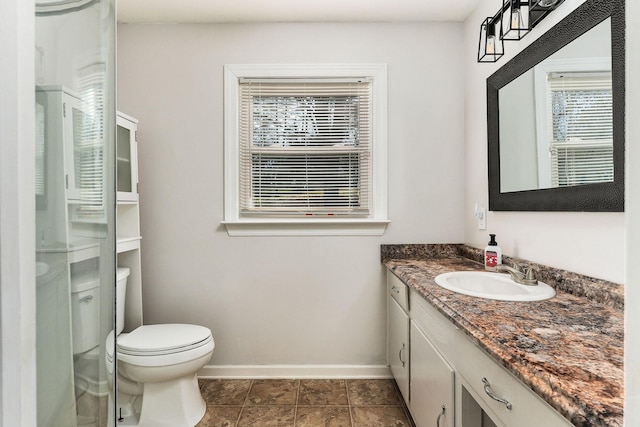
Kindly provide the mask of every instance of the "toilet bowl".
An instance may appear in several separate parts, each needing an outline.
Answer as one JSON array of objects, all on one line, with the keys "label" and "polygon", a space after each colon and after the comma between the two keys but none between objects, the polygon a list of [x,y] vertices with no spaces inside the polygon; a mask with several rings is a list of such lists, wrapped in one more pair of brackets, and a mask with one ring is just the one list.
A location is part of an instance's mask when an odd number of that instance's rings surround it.
[{"label": "toilet bowl", "polygon": [[145,427],[193,427],[200,421],[207,409],[199,389],[196,372],[204,366],[211,357],[215,344],[210,330],[203,326],[187,324],[167,324],[143,325],[128,333],[119,333],[123,330],[124,318],[119,311],[125,305],[119,298],[126,293],[122,291],[130,270],[119,268],[117,274],[117,306],[116,329],[117,337],[114,344],[114,331],[109,334],[106,345],[106,364],[108,372],[112,374],[117,364],[117,384],[118,394],[116,412],[120,418],[118,425]]}]

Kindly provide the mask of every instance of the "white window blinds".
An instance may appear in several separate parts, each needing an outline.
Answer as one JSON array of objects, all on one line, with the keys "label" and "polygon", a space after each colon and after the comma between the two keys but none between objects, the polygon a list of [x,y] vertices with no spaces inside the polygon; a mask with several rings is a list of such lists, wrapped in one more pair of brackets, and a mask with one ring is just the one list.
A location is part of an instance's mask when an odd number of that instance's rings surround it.
[{"label": "white window blinds", "polygon": [[239,185],[241,216],[257,215],[304,216],[368,215],[371,208],[371,83],[366,80],[320,79],[311,81],[263,79],[242,79],[240,83],[239,142],[240,146]]},{"label": "white window blinds", "polygon": [[45,133],[46,129],[45,122],[46,124],[45,107],[36,101],[36,145],[35,152],[36,156],[35,177],[35,188],[36,196],[45,196],[46,182],[46,137]]},{"label": "white window blinds", "polygon": [[105,208],[105,164],[104,151],[105,139],[104,132],[105,96],[104,84],[106,69],[105,63],[96,62],[79,70],[79,80],[80,92],[83,107],[73,110],[75,180],[80,202],[77,208],[77,214],[79,218],[88,219],[103,219],[106,213]]},{"label": "white window blinds", "polygon": [[613,181],[613,138],[611,72],[592,73],[577,72],[549,73],[547,82],[551,135],[550,151],[551,161],[551,180],[553,186],[568,186],[592,183]]}]

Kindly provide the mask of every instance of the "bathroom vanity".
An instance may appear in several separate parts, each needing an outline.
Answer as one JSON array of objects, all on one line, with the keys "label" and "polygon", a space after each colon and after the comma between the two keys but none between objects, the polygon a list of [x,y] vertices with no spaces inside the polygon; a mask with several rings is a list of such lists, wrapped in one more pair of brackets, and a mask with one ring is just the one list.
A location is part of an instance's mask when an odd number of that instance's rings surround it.
[{"label": "bathroom vanity", "polygon": [[623,313],[615,298],[597,302],[584,296],[557,290],[555,298],[536,302],[514,302],[483,299],[455,293],[440,287],[433,281],[436,275],[450,271],[481,270],[483,265],[462,255],[461,245],[437,245],[436,253],[429,256],[390,258],[383,253],[383,262],[387,268],[388,340],[388,360],[394,377],[418,427],[429,426],[447,427],[528,426],[623,426]]}]

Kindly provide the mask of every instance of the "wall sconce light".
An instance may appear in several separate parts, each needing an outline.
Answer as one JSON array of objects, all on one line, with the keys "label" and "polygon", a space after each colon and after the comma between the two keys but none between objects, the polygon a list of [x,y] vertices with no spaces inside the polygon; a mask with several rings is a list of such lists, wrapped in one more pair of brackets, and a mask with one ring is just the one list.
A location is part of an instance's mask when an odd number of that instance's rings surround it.
[{"label": "wall sconce light", "polygon": [[498,18],[494,17],[489,17],[481,24],[478,53],[478,62],[496,62],[504,53],[504,45],[502,37],[502,21],[498,15]]},{"label": "wall sconce light", "polygon": [[530,17],[531,29],[536,25],[545,17],[552,11],[560,5],[565,0],[532,0],[530,10]]},{"label": "wall sconce light", "polygon": [[565,0],[502,0],[502,6],[495,15],[484,20],[481,25],[477,62],[495,62],[504,55],[504,40],[520,40],[555,8]]},{"label": "wall sconce light", "polygon": [[530,0],[507,0],[504,4],[501,10],[501,18],[503,22],[503,31],[502,36],[503,40],[520,40],[531,30],[530,21]]}]

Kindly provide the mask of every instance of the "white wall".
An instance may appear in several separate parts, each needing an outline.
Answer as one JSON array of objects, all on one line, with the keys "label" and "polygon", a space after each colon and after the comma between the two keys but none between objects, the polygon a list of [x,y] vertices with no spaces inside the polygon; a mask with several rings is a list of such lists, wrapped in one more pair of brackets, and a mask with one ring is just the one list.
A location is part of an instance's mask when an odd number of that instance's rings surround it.
[{"label": "white wall", "polygon": [[2,1],[0,5],[0,48],[3,58],[0,64],[0,282],[0,426],[36,427],[36,422],[35,289],[35,234],[33,225],[35,221],[35,147],[32,143],[35,139],[34,75],[33,60],[34,32],[34,2]]},{"label": "white wall", "polygon": [[[462,24],[271,24],[223,25],[120,25],[118,39],[118,109],[139,119],[143,284],[145,323],[172,322],[195,322],[212,328],[216,342],[212,365],[386,365],[384,276],[379,257],[381,243],[461,242],[463,238],[463,115]],[[323,63],[388,63],[388,145],[389,227],[383,237],[329,237],[229,238],[220,223],[223,218],[223,186],[222,65],[230,63]]]},{"label": "white wall", "polygon": [[625,317],[626,326],[625,331],[625,426],[629,427],[640,425],[640,356],[640,321],[637,314],[640,306],[640,244],[640,188],[640,171],[637,166],[640,162],[640,121],[636,119],[640,116],[640,38],[640,2],[626,1],[627,32],[626,37],[626,93],[627,129],[626,138],[627,142],[626,149],[626,222],[627,262],[625,302],[626,306]]},{"label": "white wall", "polygon": [[488,206],[487,171],[486,78],[520,51],[583,2],[582,0],[567,0],[521,41],[505,43],[505,56],[495,64],[479,64],[475,62],[477,52],[479,27],[483,19],[495,13],[496,3],[492,0],[483,0],[470,18],[465,21],[464,35],[465,51],[464,61],[465,75],[465,200],[464,204],[465,236],[466,243],[481,248],[487,244],[489,232],[497,234],[497,240],[505,254],[522,258],[619,283],[625,283],[624,263],[625,255],[625,213],[488,212],[486,231],[478,230],[473,211],[475,202],[481,202]]},{"label": "white wall", "polygon": [[500,137],[502,141],[509,141],[508,144],[500,144],[500,174],[509,178],[501,179],[500,191],[507,192],[538,188],[539,183],[537,155],[536,112],[536,105],[533,69],[513,81],[499,91],[499,105],[511,107],[500,109]]}]

